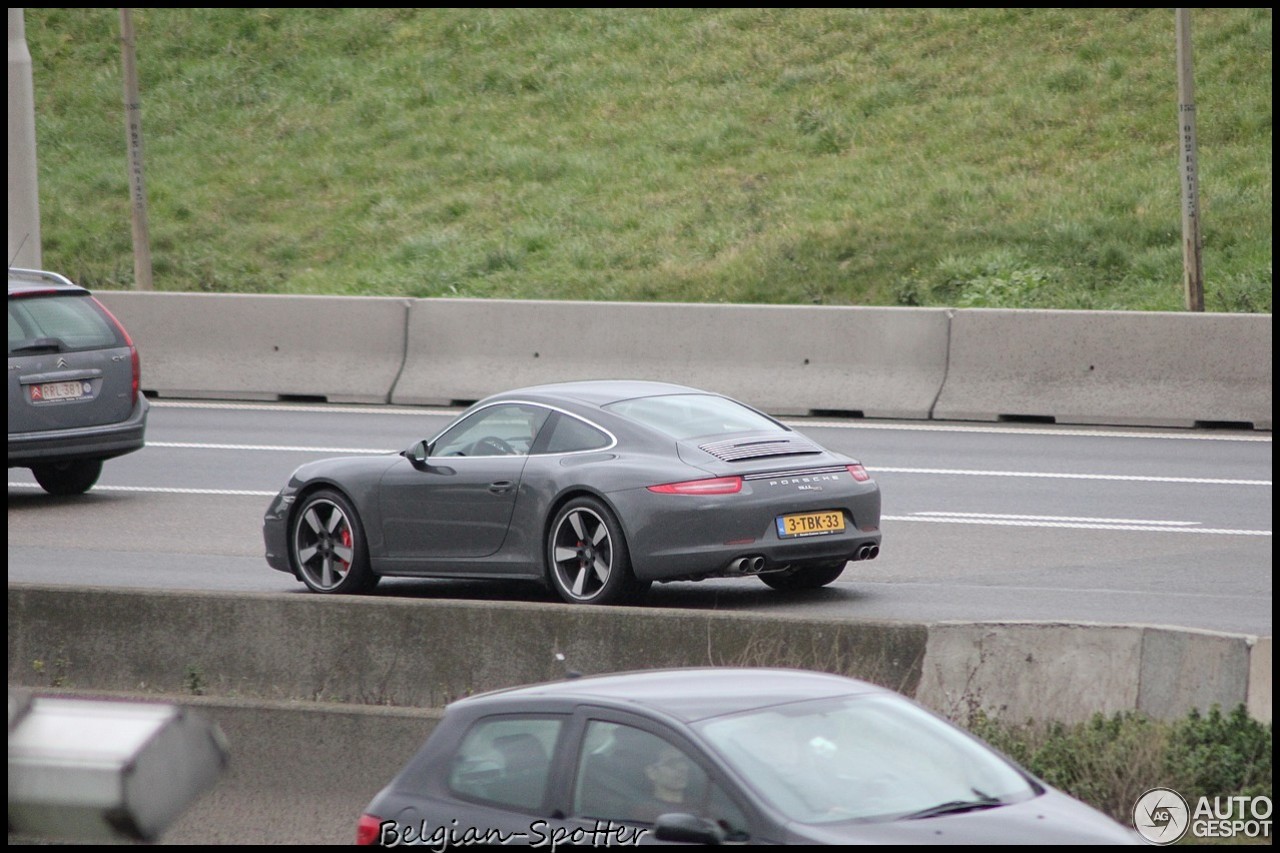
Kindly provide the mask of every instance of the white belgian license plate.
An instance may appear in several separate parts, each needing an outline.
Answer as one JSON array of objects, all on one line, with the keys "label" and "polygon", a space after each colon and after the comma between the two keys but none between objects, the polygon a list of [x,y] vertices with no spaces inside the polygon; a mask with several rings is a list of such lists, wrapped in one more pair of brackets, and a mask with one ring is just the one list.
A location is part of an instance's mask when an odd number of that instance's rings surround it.
[{"label": "white belgian license plate", "polygon": [[786,515],[777,517],[776,522],[779,537],[786,538],[832,534],[842,532],[846,529],[843,511],[835,510]]},{"label": "white belgian license plate", "polygon": [[31,398],[33,402],[78,399],[88,396],[91,392],[92,386],[88,381],[66,381],[51,383],[35,384],[31,386]]}]

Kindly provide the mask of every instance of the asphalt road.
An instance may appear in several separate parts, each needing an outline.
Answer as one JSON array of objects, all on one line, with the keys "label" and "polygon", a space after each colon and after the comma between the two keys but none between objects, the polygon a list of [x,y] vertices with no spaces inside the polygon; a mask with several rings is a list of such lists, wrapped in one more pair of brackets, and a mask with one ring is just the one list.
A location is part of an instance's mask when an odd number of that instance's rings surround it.
[{"label": "asphalt road", "polygon": [[[1272,634],[1272,446],[1270,433],[792,419],[791,424],[820,442],[861,459],[882,486],[884,547],[878,560],[851,564],[835,585],[802,595],[781,595],[752,578],[655,585],[648,606],[745,610],[873,620],[1025,620],[1169,625],[1237,633]],[[442,409],[155,401],[145,450],[107,463],[98,486],[85,497],[56,499],[41,492],[25,468],[9,471],[8,574],[10,582],[201,590],[307,592],[289,576],[269,569],[262,558],[261,517],[271,497],[299,463],[327,456],[398,450],[439,431],[457,412]],[[377,595],[551,601],[550,594],[536,586],[487,582],[394,580],[379,586]]]}]

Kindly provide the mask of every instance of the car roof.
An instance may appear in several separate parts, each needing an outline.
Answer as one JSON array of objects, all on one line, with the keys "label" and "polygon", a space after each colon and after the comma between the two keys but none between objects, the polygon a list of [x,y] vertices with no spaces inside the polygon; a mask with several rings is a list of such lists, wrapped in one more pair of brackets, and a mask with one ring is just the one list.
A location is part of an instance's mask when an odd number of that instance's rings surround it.
[{"label": "car roof", "polygon": [[60,291],[69,293],[82,294],[88,293],[87,289],[75,284],[65,277],[53,272],[10,267],[8,271],[8,294],[21,296],[35,293]]},{"label": "car roof", "polygon": [[528,700],[562,700],[574,703],[586,702],[624,709],[656,711],[686,722],[804,700],[868,694],[893,694],[888,689],[860,680],[828,673],[786,668],[714,667],[647,670],[577,678],[492,691],[453,702],[452,708],[493,711],[513,710]]},{"label": "car roof", "polygon": [[706,394],[713,393],[696,388],[667,382],[625,379],[599,379],[572,381],[538,385],[510,390],[492,396],[488,400],[515,399],[558,401],[570,399],[589,405],[600,406],[626,399],[673,394]]}]

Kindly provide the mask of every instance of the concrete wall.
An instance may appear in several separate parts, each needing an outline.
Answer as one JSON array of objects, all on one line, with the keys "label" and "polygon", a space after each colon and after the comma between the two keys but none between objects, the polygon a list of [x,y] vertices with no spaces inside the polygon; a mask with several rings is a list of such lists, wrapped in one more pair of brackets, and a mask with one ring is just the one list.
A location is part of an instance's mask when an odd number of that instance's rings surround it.
[{"label": "concrete wall", "polygon": [[780,665],[839,672],[885,684],[948,716],[962,720],[978,707],[1007,720],[1085,720],[1093,714],[1136,709],[1170,720],[1196,708],[1246,706],[1259,719],[1271,720],[1271,639],[1154,627],[1033,624],[870,624],[724,613],[497,602],[476,603],[280,594],[188,593],[9,585],[8,683],[44,695],[164,702],[194,708],[221,729],[230,746],[230,767],[214,788],[189,806],[159,840],[166,844],[350,844],[362,809],[419,748],[441,716],[439,705],[466,693],[563,676],[556,652],[583,673],[684,665]]},{"label": "concrete wall", "polygon": [[276,400],[283,396],[321,397],[331,402],[386,403],[404,361],[408,300],[382,298],[118,292],[100,291],[95,294],[130,332],[140,353],[143,389],[165,396],[246,400]]},{"label": "concrete wall", "polygon": [[518,386],[580,378],[629,377],[675,381],[728,393],[778,415],[838,412],[875,418],[978,420],[1040,418],[1065,423],[1185,427],[1207,423],[1271,430],[1271,316],[1140,312],[999,311],[821,306],[776,306],[150,293],[102,291],[97,295],[128,327],[142,353],[142,388],[158,395],[250,400],[314,397],[340,402],[448,405]]},{"label": "concrete wall", "polygon": [[952,319],[948,377],[932,416],[939,419],[994,420],[1002,416],[1050,416],[1060,423],[1173,426],[1191,427],[1202,421],[1250,424],[1259,429],[1272,429],[1272,340],[1270,315],[1179,314],[1136,312],[965,310]]},{"label": "concrete wall", "polygon": [[883,684],[957,719],[978,706],[999,717],[1080,721],[1099,711],[1141,710],[1156,718],[1177,719],[1192,709],[1244,705],[1269,721],[1271,702],[1270,639],[1159,627],[1021,623],[870,623],[738,613],[500,602],[445,602],[375,597],[329,597],[300,594],[187,593],[10,585],[8,599],[9,685],[212,695],[279,701],[295,700],[430,708],[470,693],[561,677],[567,666],[584,674],[695,665],[788,666],[841,673]]}]

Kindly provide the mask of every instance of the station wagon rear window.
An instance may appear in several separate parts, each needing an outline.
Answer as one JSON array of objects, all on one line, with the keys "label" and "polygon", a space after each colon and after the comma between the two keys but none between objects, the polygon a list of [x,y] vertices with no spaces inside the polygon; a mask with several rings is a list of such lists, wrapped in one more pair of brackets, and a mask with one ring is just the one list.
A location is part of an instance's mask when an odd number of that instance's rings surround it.
[{"label": "station wagon rear window", "polygon": [[8,303],[8,355],[22,354],[23,348],[38,344],[55,345],[59,352],[125,346],[115,328],[89,296],[79,295],[41,295],[29,297],[9,298]]}]

